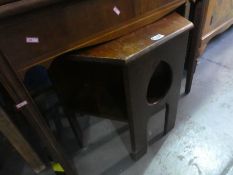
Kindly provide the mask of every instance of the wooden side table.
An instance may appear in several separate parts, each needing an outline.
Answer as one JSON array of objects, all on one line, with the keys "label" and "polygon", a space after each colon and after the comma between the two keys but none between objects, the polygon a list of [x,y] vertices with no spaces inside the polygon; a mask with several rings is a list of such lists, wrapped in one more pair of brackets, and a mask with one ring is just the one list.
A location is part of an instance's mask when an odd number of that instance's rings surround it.
[{"label": "wooden side table", "polygon": [[144,27],[134,32],[112,41],[93,47],[78,51],[68,55],[64,55],[52,64],[49,73],[60,95],[67,107],[71,110],[76,110],[93,114],[102,117],[125,121],[129,124],[130,128],[132,148],[132,157],[137,160],[147,152],[147,123],[148,119],[151,115],[165,107],[166,111],[164,133],[165,134],[174,127],[180,90],[181,80],[186,52],[188,37],[188,31],[193,27],[192,23],[187,20],[176,13],[174,13],[154,23]]}]

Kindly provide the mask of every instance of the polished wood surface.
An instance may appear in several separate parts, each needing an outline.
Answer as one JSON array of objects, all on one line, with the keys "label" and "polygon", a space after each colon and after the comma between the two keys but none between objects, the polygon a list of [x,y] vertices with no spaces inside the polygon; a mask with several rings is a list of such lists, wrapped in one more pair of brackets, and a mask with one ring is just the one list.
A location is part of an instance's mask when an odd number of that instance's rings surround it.
[{"label": "polished wood surface", "polygon": [[[140,53],[148,47],[152,48],[157,46],[173,38],[187,30],[193,27],[192,23],[176,13],[173,13],[154,23],[146,26],[138,30],[120,38],[100,45],[92,48],[83,49],[74,53],[81,56],[90,57],[90,59],[112,59],[127,62],[136,55]],[[165,36],[157,41],[150,39],[159,34],[163,35]],[[168,25],[172,23],[174,25]]]},{"label": "polished wood surface", "polygon": [[37,154],[25,139],[6,113],[2,108],[0,105],[0,132],[8,139],[11,144],[18,152],[24,159],[29,165],[36,173],[40,173],[41,171],[45,169],[45,166],[43,162],[42,162]]},{"label": "polished wood surface", "polygon": [[[6,55],[8,60],[15,70],[22,71],[36,65],[50,60],[59,55],[72,50],[100,43],[121,36],[145,25],[153,22],[185,3],[185,0],[174,0],[161,6],[157,5],[153,10],[146,12],[141,15],[135,14],[133,1],[129,0],[122,0],[118,1],[110,0],[94,0],[90,1],[71,2],[64,4],[58,4],[48,8],[42,8],[31,13],[15,17],[13,21],[11,18],[3,19],[0,29],[0,49]],[[39,39],[39,43],[35,44],[30,44],[26,43],[26,37],[36,37]],[[113,6],[117,6],[121,13],[119,16],[113,12]],[[18,60],[22,60],[19,63]]]}]

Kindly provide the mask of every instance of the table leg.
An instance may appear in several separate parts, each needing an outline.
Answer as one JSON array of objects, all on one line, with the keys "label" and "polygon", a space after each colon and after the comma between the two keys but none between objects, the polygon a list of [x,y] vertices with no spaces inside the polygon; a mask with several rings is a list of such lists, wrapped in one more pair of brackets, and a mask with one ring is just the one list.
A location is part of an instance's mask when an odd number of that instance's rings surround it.
[{"label": "table leg", "polygon": [[130,130],[131,144],[132,150],[131,155],[134,160],[137,160],[141,158],[147,151],[148,144],[147,143],[147,125],[148,117],[144,115],[143,110],[137,102],[139,101],[139,104],[141,99],[138,99],[138,93],[143,93],[141,92],[137,92],[141,90],[141,88],[135,88],[140,80],[137,81],[137,76],[136,78],[130,69],[129,67],[124,68],[124,80],[126,99],[127,113],[129,126]]},{"label": "table leg", "polygon": [[190,92],[192,84],[193,77],[196,67],[197,63],[197,59],[199,55],[199,50],[202,32],[207,7],[209,0],[199,0],[199,1],[191,3],[190,19],[194,24],[194,28],[190,33],[189,42],[189,46],[187,54],[186,63],[187,74],[186,79],[186,84],[185,93],[187,94]]},{"label": "table leg", "polygon": [[174,101],[172,103],[168,104],[166,104],[165,120],[164,135],[166,134],[174,128],[176,119],[177,111],[178,99],[174,99]]}]

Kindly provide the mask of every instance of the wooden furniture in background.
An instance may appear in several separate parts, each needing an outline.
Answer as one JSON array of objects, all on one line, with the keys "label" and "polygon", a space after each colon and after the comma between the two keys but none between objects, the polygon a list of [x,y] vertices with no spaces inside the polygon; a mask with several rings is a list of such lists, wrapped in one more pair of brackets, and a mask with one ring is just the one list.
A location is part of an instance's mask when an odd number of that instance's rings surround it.
[{"label": "wooden furniture in background", "polygon": [[190,15],[189,19],[193,22],[195,27],[193,31],[191,32],[189,41],[189,45],[186,64],[187,74],[185,93],[187,94],[190,92],[192,83],[193,77],[197,63],[198,58],[204,51],[209,41],[214,37],[229,28],[233,23],[233,0],[191,0],[191,4]]},{"label": "wooden furniture in background", "polygon": [[35,172],[38,173],[45,169],[45,166],[37,154],[25,139],[6,113],[2,108],[0,105],[0,132],[8,139],[11,144],[18,152]]},{"label": "wooden furniture in background", "polygon": [[[20,110],[24,115],[40,137],[42,142],[46,145],[51,155],[55,160],[60,162],[65,170],[67,175],[71,175],[75,174],[75,170],[67,159],[63,152],[33,101],[23,83],[24,75],[26,71],[36,65],[41,64],[48,65],[58,56],[72,50],[96,44],[116,38],[133,31],[145,25],[155,21],[185,4],[186,0],[171,0],[147,1],[152,5],[140,7],[140,4],[143,5],[143,0],[134,1],[132,0],[87,0],[83,1],[47,0],[35,0],[33,1],[23,0],[13,2],[0,6],[0,81],[8,92],[15,103],[16,104],[24,104]],[[117,8],[114,12],[114,7]]]},{"label": "wooden furniture in background", "polygon": [[[208,0],[208,1],[205,5],[207,6],[206,9],[204,16],[204,19],[202,28],[202,32],[200,50],[200,55],[204,51],[209,41],[215,36],[229,28],[233,23],[233,0]],[[199,16],[200,18],[202,17],[200,16]]]},{"label": "wooden furniture in background", "polygon": [[[176,13],[173,13],[154,23],[146,26],[136,31],[112,41],[85,49],[77,51],[68,55],[63,55],[51,65],[49,72],[50,76],[58,90],[58,93],[69,111],[77,111],[91,114],[96,116],[118,120],[127,122],[130,128],[132,149],[132,157],[137,160],[147,152],[147,122],[149,117],[160,110],[166,107],[164,134],[168,133],[175,125],[177,106],[180,94],[180,88],[182,75],[186,52],[188,37],[188,32],[193,26],[191,22]],[[164,35],[164,37],[157,40],[151,38],[160,35]]]}]

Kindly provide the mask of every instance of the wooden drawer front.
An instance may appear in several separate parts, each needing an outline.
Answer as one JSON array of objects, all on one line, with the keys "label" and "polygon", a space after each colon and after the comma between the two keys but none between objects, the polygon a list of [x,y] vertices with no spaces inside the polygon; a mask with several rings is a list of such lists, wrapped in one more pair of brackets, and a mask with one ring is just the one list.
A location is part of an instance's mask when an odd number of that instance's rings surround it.
[{"label": "wooden drawer front", "polygon": [[210,32],[225,22],[233,17],[233,0],[211,0],[208,7],[206,20],[204,30],[204,34],[206,34]]}]

